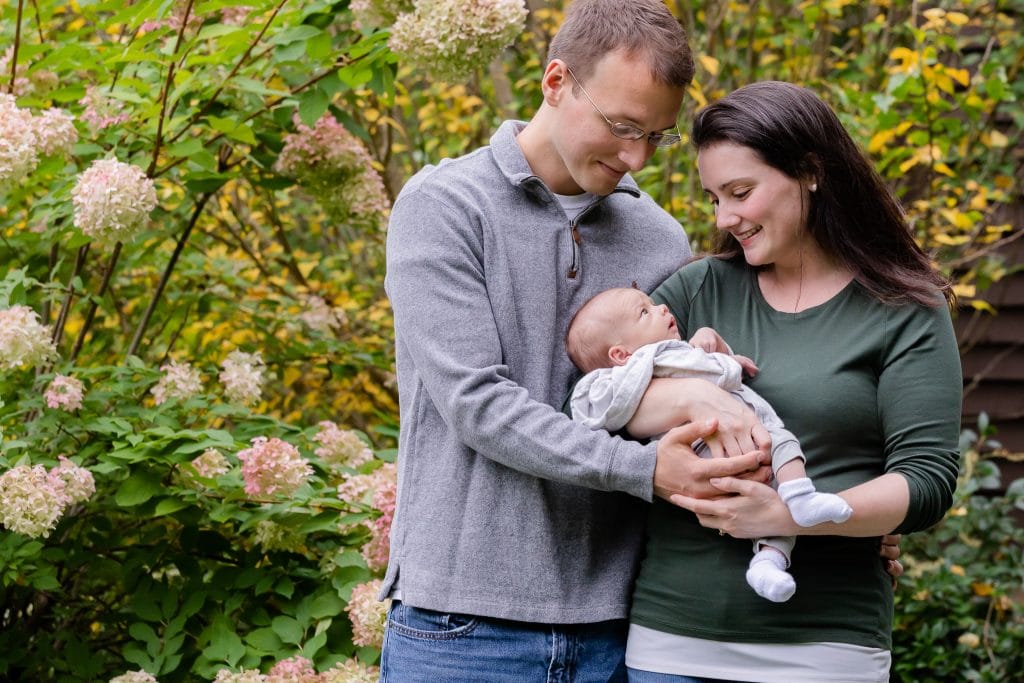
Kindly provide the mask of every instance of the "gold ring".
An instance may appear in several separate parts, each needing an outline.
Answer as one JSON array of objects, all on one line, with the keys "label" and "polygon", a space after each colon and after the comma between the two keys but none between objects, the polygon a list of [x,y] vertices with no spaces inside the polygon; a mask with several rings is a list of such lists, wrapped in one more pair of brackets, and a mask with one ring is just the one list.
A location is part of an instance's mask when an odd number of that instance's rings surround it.
[{"label": "gold ring", "polygon": [[720,536],[724,536],[725,534],[724,530],[720,529],[719,528],[718,533]]}]

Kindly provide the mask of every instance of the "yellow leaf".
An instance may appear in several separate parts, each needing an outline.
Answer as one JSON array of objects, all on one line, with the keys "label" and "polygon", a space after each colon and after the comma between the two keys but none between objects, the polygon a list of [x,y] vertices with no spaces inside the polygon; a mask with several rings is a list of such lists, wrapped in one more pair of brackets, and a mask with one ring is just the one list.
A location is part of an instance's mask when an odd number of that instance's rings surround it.
[{"label": "yellow leaf", "polygon": [[720,67],[720,63],[719,60],[709,55],[700,55],[699,60],[706,71],[708,71],[712,76],[717,75]]},{"label": "yellow leaf", "polygon": [[939,8],[931,8],[924,11],[923,15],[930,20],[937,20],[943,18],[946,14],[946,10]]},{"label": "yellow leaf", "polygon": [[946,17],[949,22],[957,26],[963,26],[969,22],[968,16],[960,12],[952,11],[947,13]]},{"label": "yellow leaf", "polygon": [[965,87],[969,85],[970,79],[970,73],[965,69],[947,69],[946,72],[950,77]]},{"label": "yellow leaf", "polygon": [[983,135],[983,140],[989,147],[996,148],[1004,148],[1008,146],[1009,141],[1006,135],[996,130],[991,130],[985,135]]},{"label": "yellow leaf", "polygon": [[933,236],[933,240],[938,243],[949,246],[959,246],[967,243],[970,241],[970,237],[965,235],[952,236],[944,233],[939,233]]},{"label": "yellow leaf", "polygon": [[991,595],[994,591],[994,587],[990,584],[986,582],[974,582],[972,585],[972,589],[976,595],[983,597]]},{"label": "yellow leaf", "polygon": [[962,566],[954,564],[950,566],[950,572],[958,576],[965,576],[966,572]]},{"label": "yellow leaf", "polygon": [[908,70],[918,64],[920,55],[916,52],[904,47],[895,47],[890,54],[891,59],[901,62],[900,67],[903,70]]},{"label": "yellow leaf", "polygon": [[917,164],[919,160],[917,156],[915,156],[908,159],[901,163],[899,167],[900,171],[904,173]]},{"label": "yellow leaf", "polygon": [[[973,284],[955,284],[952,289],[955,295],[959,298],[973,298],[976,294],[976,286]],[[953,510],[949,513],[954,516],[962,516],[966,514],[966,509],[958,508],[963,511],[962,514],[957,514],[956,510]]]},{"label": "yellow leaf", "polygon": [[687,91],[691,98],[694,100],[698,107],[705,107],[708,103],[708,101],[704,94],[702,89],[698,83],[695,81],[688,87]]},{"label": "yellow leaf", "polygon": [[872,153],[880,152],[895,136],[897,133],[895,129],[890,129],[888,130],[879,131],[872,137],[868,145],[868,151]]},{"label": "yellow leaf", "polygon": [[977,299],[970,302],[971,307],[977,310],[983,311],[993,315],[997,315],[997,310],[987,302],[983,300]]},{"label": "yellow leaf", "polygon": [[956,175],[948,165],[942,162],[938,162],[934,165],[934,169],[938,172],[943,174],[949,177],[956,177]]}]

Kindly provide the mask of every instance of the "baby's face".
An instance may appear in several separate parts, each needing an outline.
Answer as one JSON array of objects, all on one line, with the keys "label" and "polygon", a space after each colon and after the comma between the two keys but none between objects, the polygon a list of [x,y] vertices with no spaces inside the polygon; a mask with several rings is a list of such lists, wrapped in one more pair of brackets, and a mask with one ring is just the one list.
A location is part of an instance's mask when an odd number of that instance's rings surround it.
[{"label": "baby's face", "polygon": [[680,340],[680,335],[674,318],[666,305],[655,305],[647,295],[638,290],[625,290],[617,293],[613,302],[616,324],[616,337],[620,340],[618,344],[623,346],[631,353],[643,345],[668,340]]}]

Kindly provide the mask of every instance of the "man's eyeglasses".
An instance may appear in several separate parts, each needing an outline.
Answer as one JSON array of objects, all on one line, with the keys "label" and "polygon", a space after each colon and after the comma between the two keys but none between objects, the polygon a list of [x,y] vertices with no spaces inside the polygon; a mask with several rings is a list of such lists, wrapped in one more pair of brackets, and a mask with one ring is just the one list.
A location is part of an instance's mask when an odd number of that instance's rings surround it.
[{"label": "man's eyeglasses", "polygon": [[612,135],[621,139],[630,140],[638,140],[645,137],[649,143],[658,147],[668,147],[680,141],[681,137],[680,133],[649,133],[631,124],[611,121],[599,108],[576,77],[571,68],[565,66],[577,85],[597,112],[606,122]]}]

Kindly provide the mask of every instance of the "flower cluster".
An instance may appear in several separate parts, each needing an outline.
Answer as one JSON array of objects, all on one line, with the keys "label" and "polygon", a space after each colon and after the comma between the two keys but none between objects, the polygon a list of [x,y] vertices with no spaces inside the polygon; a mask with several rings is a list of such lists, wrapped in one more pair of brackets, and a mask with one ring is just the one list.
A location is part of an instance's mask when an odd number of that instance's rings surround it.
[{"label": "flower cluster", "polygon": [[36,137],[39,153],[44,156],[57,155],[65,155],[70,153],[78,138],[78,134],[73,122],[73,117],[59,109],[51,108],[34,118],[34,132]]},{"label": "flower cluster", "polygon": [[222,453],[218,450],[214,448],[207,448],[203,453],[192,460],[191,464],[199,476],[204,478],[211,479],[226,473],[230,470],[230,464]]},{"label": "flower cluster", "polygon": [[48,479],[55,490],[63,487],[63,491],[67,505],[71,505],[86,502],[96,491],[94,476],[89,470],[76,465],[61,454],[58,460],[59,464],[48,472]]},{"label": "flower cluster", "polygon": [[259,353],[248,353],[236,350],[230,353],[221,364],[222,370],[219,374],[219,379],[225,388],[225,393],[229,401],[246,405],[250,405],[259,401],[262,389],[264,364]]},{"label": "flower cluster", "polygon": [[307,309],[299,317],[309,328],[327,334],[347,323],[347,317],[345,311],[339,307],[332,307],[320,296],[310,296],[307,301]]},{"label": "flower cluster", "polygon": [[[30,73],[26,74],[26,65],[19,60],[13,86],[12,94],[19,96],[42,94],[53,89],[58,83],[59,79],[55,73],[41,69],[35,69]],[[15,49],[12,44],[0,57],[0,73],[6,79],[10,79],[11,69],[11,60]]]},{"label": "flower cluster", "polygon": [[268,683],[302,683],[318,676],[309,659],[299,656],[294,656],[277,662],[268,673],[266,679]]},{"label": "flower cluster", "polygon": [[172,361],[160,367],[164,373],[158,382],[151,390],[156,405],[160,405],[169,399],[186,400],[202,391],[202,378],[200,372],[188,363]]},{"label": "flower cluster", "polygon": [[371,539],[361,548],[361,553],[366,561],[369,568],[375,572],[386,568],[389,559],[390,537],[390,532],[396,505],[397,479],[389,479],[382,482],[374,492],[372,506],[382,514],[370,522]]},{"label": "flower cluster", "polygon": [[109,680],[109,683],[157,683],[157,679],[150,674],[141,670],[127,672]]},{"label": "flower cluster", "polygon": [[38,315],[33,309],[22,305],[16,305],[8,309],[0,310],[0,370],[7,370],[22,367],[30,367],[42,362],[55,358],[57,354],[56,348],[51,339],[51,331],[40,322]]},{"label": "flower cluster", "polygon": [[17,107],[14,96],[0,93],[0,188],[20,181],[34,170],[38,162],[38,149],[37,138],[33,131],[34,124],[31,112]]},{"label": "flower cluster", "polygon": [[311,129],[295,119],[297,132],[286,136],[284,145],[274,168],[283,175],[293,178],[314,197],[332,218],[365,224],[372,227],[380,227],[389,203],[381,177],[372,165],[372,160],[365,146],[329,113],[325,113]]},{"label": "flower cluster", "polygon": [[251,496],[270,495],[276,494],[287,495],[294,492],[303,485],[308,477],[313,474],[312,468],[294,446],[277,438],[256,437],[252,441],[252,446],[239,452],[237,456],[243,463],[242,472],[246,493]]},{"label": "flower cluster", "polygon": [[235,672],[225,669],[220,670],[214,679],[214,683],[377,683],[379,675],[379,667],[366,665],[354,659],[346,660],[321,673],[316,673],[309,661],[302,657],[296,656],[280,662],[273,667],[269,673],[265,675],[254,669]]},{"label": "flower cluster", "polygon": [[387,618],[387,605],[390,601],[379,602],[377,597],[381,589],[382,582],[379,578],[366,583],[360,584],[353,588],[351,597],[345,609],[352,624],[353,643],[359,646],[381,647],[383,643],[384,632]]},{"label": "flower cluster", "polygon": [[253,535],[253,539],[265,552],[282,551],[302,553],[304,549],[304,543],[303,536],[293,529],[269,520],[261,520],[256,526]]},{"label": "flower cluster", "polygon": [[392,24],[400,13],[409,11],[413,8],[411,0],[351,0],[349,8],[353,15],[354,24],[357,29],[388,26]]},{"label": "flower cluster", "polygon": [[85,501],[96,491],[92,474],[61,456],[59,465],[48,472],[43,465],[21,465],[8,470],[0,476],[0,521],[8,530],[31,537],[47,537],[69,505]]},{"label": "flower cluster", "polygon": [[391,49],[411,63],[440,79],[452,82],[467,79],[476,69],[487,65],[524,30],[527,13],[524,0],[414,0],[414,11],[400,15],[393,25],[389,45]]},{"label": "flower cluster", "polygon": [[77,141],[78,135],[71,116],[58,109],[48,109],[38,116],[33,116],[29,110],[17,107],[15,97],[9,94],[0,94],[0,188],[20,181],[35,170],[40,156],[44,156],[68,153]]},{"label": "flower cluster", "polygon": [[339,500],[352,502],[361,502],[367,494],[388,486],[390,481],[397,481],[397,467],[392,463],[385,463],[369,474],[344,474],[342,483],[337,488]]},{"label": "flower cluster", "polygon": [[158,205],[154,183],[138,167],[113,159],[95,160],[89,168],[80,174],[72,191],[74,210],[73,224],[91,238],[110,244],[129,241],[145,226],[150,212]]},{"label": "flower cluster", "polygon": [[357,468],[373,459],[373,452],[354,432],[340,429],[336,424],[330,421],[320,421],[319,426],[320,430],[312,439],[322,445],[314,450],[315,454],[329,464]]},{"label": "flower cluster", "polygon": [[123,104],[119,101],[103,95],[93,86],[87,86],[85,95],[77,102],[85,107],[79,118],[88,125],[94,135],[105,128],[118,125],[125,122],[130,118],[128,114],[123,112]]},{"label": "flower cluster", "polygon": [[57,374],[50,383],[44,393],[45,402],[49,408],[59,408],[69,412],[77,411],[81,407],[84,393],[84,384],[74,377]]}]

